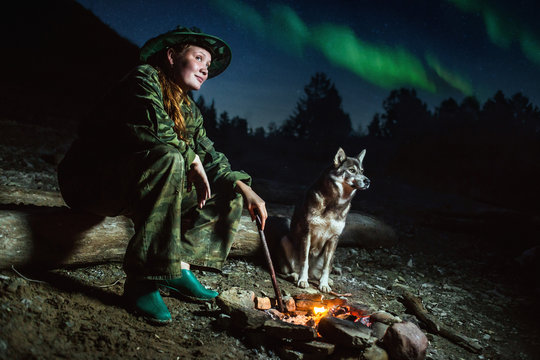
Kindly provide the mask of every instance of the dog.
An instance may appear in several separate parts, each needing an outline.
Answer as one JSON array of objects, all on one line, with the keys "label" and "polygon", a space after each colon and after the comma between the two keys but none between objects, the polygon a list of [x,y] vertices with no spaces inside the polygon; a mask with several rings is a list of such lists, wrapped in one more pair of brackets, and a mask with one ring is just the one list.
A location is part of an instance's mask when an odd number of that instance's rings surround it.
[{"label": "dog", "polygon": [[333,162],[307,191],[302,202],[295,207],[288,233],[281,238],[281,255],[278,260],[278,271],[281,275],[294,281],[300,289],[309,287],[308,279],[319,280],[319,291],[327,293],[331,291],[329,275],[331,271],[333,256],[338,243],[339,237],[343,231],[352,200],[358,190],[366,190],[370,184],[370,180],[363,174],[364,170],[362,165],[366,152],[364,148],[357,157],[347,157],[343,149],[339,148],[334,157]]}]

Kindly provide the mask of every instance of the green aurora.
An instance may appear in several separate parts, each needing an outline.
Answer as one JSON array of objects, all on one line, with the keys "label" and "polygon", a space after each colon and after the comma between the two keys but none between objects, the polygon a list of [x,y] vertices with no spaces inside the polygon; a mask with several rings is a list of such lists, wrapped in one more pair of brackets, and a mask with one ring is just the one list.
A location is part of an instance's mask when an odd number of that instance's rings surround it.
[{"label": "green aurora", "polygon": [[487,34],[492,43],[503,48],[508,49],[514,42],[518,43],[525,56],[531,61],[540,66],[540,39],[526,24],[521,21],[517,21],[504,10],[496,7],[493,2],[482,0],[447,0],[462,11],[469,13],[475,13],[480,14],[483,18]]},{"label": "green aurora", "polygon": [[333,23],[308,24],[292,9],[286,5],[270,4],[269,14],[265,15],[260,14],[256,9],[239,0],[231,0],[226,2],[214,0],[216,8],[259,37],[273,43],[277,47],[297,56],[301,56],[306,48],[314,49],[320,52],[330,63],[348,70],[368,82],[385,89],[390,89],[409,86],[435,93],[439,90],[435,84],[442,81],[466,95],[470,95],[474,93],[472,85],[466,77],[450,71],[438,60],[432,54],[424,59],[419,58],[405,48],[372,43],[359,38],[351,28]]}]

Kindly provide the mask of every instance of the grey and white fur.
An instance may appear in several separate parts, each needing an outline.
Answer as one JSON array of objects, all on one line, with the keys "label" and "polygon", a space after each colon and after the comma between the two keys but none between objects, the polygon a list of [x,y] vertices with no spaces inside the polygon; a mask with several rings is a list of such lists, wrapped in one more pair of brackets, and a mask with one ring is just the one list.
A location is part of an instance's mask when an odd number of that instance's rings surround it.
[{"label": "grey and white fur", "polygon": [[351,206],[351,201],[358,190],[364,190],[369,187],[370,181],[363,173],[363,160],[366,153],[365,148],[357,157],[347,157],[344,150],[340,148],[334,157],[333,163],[326,169],[312,186],[308,189],[302,202],[296,206],[290,224],[289,232],[281,238],[282,255],[278,260],[278,272],[296,282],[298,287],[303,288],[309,287],[308,279],[319,280],[319,291],[324,292],[331,292],[329,275],[332,267],[333,256],[340,236],[345,226],[346,218]]}]

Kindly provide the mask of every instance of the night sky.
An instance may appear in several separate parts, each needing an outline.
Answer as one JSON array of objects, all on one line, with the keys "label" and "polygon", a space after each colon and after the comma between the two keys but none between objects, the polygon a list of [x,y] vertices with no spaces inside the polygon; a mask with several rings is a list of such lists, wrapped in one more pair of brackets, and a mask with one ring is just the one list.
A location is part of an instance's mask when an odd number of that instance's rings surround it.
[{"label": "night sky", "polygon": [[214,100],[218,113],[223,111],[246,118],[250,127],[267,126],[272,122],[279,124],[291,115],[304,87],[316,72],[325,72],[335,84],[343,99],[343,109],[350,114],[355,130],[360,125],[364,131],[376,112],[382,112],[382,103],[392,90],[402,87],[415,88],[420,98],[428,104],[431,110],[447,97],[454,97],[459,103],[466,95],[475,95],[481,103],[501,89],[507,97],[519,91],[528,96],[533,104],[540,105],[540,23],[537,19],[540,9],[539,1],[451,0],[312,1],[212,0],[185,1],[173,0],[77,0],[122,36],[140,47],[149,38],[172,29],[178,25],[199,27],[205,32],[221,37],[231,46],[233,53],[232,63],[225,73],[207,82],[195,97],[201,94],[208,100]]}]

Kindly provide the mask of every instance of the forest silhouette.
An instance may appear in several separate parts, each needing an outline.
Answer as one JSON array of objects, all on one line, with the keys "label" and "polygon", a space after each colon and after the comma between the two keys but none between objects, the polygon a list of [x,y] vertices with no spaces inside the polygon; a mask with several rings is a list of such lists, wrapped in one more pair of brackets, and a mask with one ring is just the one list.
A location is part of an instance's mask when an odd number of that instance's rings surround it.
[{"label": "forest silhouette", "polygon": [[293,113],[279,125],[273,123],[267,128],[249,129],[248,120],[225,112],[217,117],[214,102],[210,104],[201,96],[197,102],[202,111],[209,136],[215,141],[217,148],[226,153],[234,164],[240,164],[256,177],[308,185],[326,165],[339,147],[343,147],[348,154],[355,155],[365,148],[369,149],[365,166],[371,177],[392,177],[417,185],[471,197],[498,205],[524,210],[536,210],[540,198],[537,186],[540,180],[540,110],[522,92],[507,97],[499,90],[482,105],[475,97],[466,97],[459,103],[453,98],[446,99],[431,112],[414,90],[404,88],[392,90],[382,104],[383,112],[375,114],[365,132],[353,131],[350,118],[342,106],[342,99],[332,81],[323,73],[315,73],[305,87]]}]

